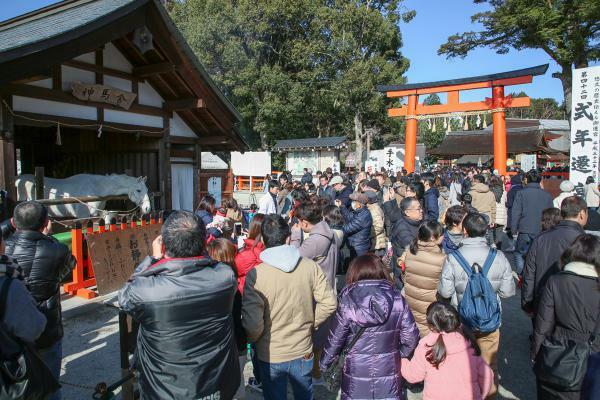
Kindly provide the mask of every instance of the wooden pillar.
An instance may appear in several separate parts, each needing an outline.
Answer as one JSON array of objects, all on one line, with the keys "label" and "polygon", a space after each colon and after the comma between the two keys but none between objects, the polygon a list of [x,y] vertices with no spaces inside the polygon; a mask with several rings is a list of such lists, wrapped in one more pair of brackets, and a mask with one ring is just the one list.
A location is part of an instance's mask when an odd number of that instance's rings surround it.
[{"label": "wooden pillar", "polygon": [[200,182],[201,160],[201,149],[200,145],[196,143],[194,147],[195,149],[195,159],[193,173],[193,186],[194,184],[193,193],[193,206],[195,211],[200,201]]},{"label": "wooden pillar", "polygon": [[506,173],[507,150],[506,135],[506,130],[505,111],[503,110],[504,104],[504,86],[494,86],[492,89],[492,106],[495,111],[493,113],[493,132],[494,154],[494,169],[497,170],[500,175],[505,175]]},{"label": "wooden pillar", "polygon": [[408,98],[406,123],[405,138],[405,153],[404,168],[410,173],[415,171],[416,146],[417,130],[416,108],[418,100],[418,95],[409,95]]},{"label": "wooden pillar", "polygon": [[15,183],[16,169],[14,139],[14,121],[12,116],[4,104],[4,101],[11,105],[10,97],[0,97],[0,190],[5,190],[7,195],[6,203],[1,206],[6,213],[5,217],[13,216],[11,215],[17,200]]},{"label": "wooden pillar", "polygon": [[172,210],[172,192],[170,152],[170,122],[168,117],[163,117],[163,126],[165,130],[162,137],[159,141],[158,155],[159,163],[158,167],[159,175],[159,180],[161,195],[161,208],[165,210]]},{"label": "wooden pillar", "polygon": [[44,199],[44,179],[45,171],[44,167],[37,167],[36,165],[35,170],[35,200],[39,200]]}]

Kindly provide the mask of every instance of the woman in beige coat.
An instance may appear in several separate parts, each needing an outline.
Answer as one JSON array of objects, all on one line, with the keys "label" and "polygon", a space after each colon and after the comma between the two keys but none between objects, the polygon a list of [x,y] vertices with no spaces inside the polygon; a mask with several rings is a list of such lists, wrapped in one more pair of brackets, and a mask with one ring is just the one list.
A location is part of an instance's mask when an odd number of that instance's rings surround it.
[{"label": "woman in beige coat", "polygon": [[371,249],[375,255],[384,256],[387,248],[387,241],[385,229],[384,214],[382,209],[378,202],[377,193],[368,191],[363,194],[366,194],[368,198],[368,202],[367,207],[372,215],[371,242],[372,244]]},{"label": "woman in beige coat", "polygon": [[437,291],[443,265],[446,257],[440,246],[443,239],[443,226],[436,221],[428,221],[419,228],[417,237],[410,246],[405,259],[404,290],[406,299],[419,329],[421,338],[426,336],[429,332],[426,316],[426,312],[429,305],[437,300]]}]

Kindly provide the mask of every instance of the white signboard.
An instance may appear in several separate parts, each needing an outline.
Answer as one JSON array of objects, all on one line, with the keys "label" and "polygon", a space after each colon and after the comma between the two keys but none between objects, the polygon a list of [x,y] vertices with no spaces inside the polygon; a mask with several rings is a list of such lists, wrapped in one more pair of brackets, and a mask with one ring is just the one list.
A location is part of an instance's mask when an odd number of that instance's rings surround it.
[{"label": "white signboard", "polygon": [[404,164],[402,158],[404,158],[404,152],[400,148],[396,147],[385,147],[384,150],[384,160],[383,165],[388,172],[392,172],[394,174],[399,170],[401,170]]},{"label": "white signboard", "polygon": [[536,154],[524,154],[522,155],[521,156],[521,169],[526,172],[537,168],[537,159]]},{"label": "white signboard", "polygon": [[231,167],[234,175],[239,176],[254,176],[263,177],[267,174],[271,173],[271,152],[247,152],[243,153],[239,152],[231,152]]},{"label": "white signboard", "polygon": [[584,186],[588,177],[593,177],[595,182],[598,182],[600,119],[600,66],[585,68],[573,70],[570,151],[570,176],[569,180],[575,184],[578,194],[584,196]]},{"label": "white signboard", "polygon": [[333,163],[332,168],[333,173],[340,173],[340,162],[338,161]]}]

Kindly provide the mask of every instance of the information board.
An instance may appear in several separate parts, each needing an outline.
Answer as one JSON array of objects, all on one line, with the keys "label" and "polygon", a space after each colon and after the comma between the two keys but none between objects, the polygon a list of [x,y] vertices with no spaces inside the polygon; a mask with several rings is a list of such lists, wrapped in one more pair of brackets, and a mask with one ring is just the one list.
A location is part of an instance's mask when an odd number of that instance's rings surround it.
[{"label": "information board", "polygon": [[92,234],[86,236],[88,247],[88,257],[91,261],[97,285],[97,290],[100,295],[104,295],[120,289],[132,274],[137,266],[146,256],[151,254],[153,240],[159,235],[162,224],[154,224],[110,232]]},{"label": "information board", "polygon": [[578,194],[583,197],[586,181],[590,177],[594,178],[594,182],[598,183],[598,178],[600,134],[600,66],[591,67],[573,70],[572,87],[571,127],[570,148],[570,175],[569,180],[574,183]]}]

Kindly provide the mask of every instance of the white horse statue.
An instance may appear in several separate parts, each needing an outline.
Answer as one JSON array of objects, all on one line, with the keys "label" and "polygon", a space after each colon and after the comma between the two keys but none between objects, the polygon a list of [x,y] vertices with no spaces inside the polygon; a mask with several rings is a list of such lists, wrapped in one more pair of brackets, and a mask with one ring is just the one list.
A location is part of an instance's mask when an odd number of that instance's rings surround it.
[{"label": "white horse statue", "polygon": [[[136,178],[125,175],[114,174],[106,175],[79,174],[64,179],[44,178],[44,199],[56,199],[73,197],[92,196],[102,197],[109,196],[127,195],[132,202],[138,206],[144,214],[151,211],[151,206],[146,185],[146,177],[140,177]],[[100,216],[108,218],[100,212],[105,208],[106,200],[97,202],[64,204],[48,206],[49,216],[56,217],[86,218]],[[35,179],[33,175],[23,174],[16,179],[17,195],[17,201],[33,200],[35,191]]]}]

